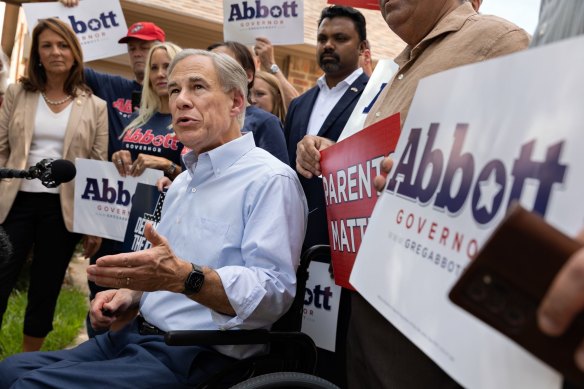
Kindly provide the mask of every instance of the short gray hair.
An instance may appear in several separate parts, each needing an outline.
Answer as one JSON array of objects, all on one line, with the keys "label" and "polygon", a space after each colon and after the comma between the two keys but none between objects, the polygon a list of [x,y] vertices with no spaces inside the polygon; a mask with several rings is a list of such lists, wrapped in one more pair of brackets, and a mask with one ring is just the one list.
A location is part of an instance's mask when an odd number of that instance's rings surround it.
[{"label": "short gray hair", "polygon": [[[170,77],[177,63],[191,56],[203,56],[211,58],[223,91],[227,93],[233,90],[239,91],[242,95],[244,100],[244,105],[247,101],[246,98],[248,91],[247,85],[248,81],[246,73],[239,63],[229,56],[204,50],[196,49],[185,49],[180,52],[174,57],[169,66],[168,73]],[[243,121],[245,112],[245,108],[238,117],[241,126],[243,126]]]}]

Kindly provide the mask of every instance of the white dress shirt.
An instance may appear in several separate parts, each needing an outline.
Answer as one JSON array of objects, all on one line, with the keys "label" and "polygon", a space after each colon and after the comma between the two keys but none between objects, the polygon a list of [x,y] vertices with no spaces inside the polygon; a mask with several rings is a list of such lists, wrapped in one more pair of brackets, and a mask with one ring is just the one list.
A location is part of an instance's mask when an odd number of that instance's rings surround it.
[{"label": "white dress shirt", "polygon": [[317,85],[320,89],[314,104],[308,124],[307,135],[317,135],[327,117],[348,89],[357,78],[363,73],[363,69],[360,67],[342,81],[332,88],[329,88],[326,82],[325,75],[321,76],[317,81]]}]

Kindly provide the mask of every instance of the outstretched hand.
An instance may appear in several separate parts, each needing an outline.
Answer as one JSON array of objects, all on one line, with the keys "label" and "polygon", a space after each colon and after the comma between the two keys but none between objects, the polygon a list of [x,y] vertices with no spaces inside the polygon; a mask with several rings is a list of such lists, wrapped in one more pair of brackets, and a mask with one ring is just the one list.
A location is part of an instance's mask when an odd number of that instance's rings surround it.
[{"label": "outstretched hand", "polygon": [[152,247],[145,250],[101,257],[97,260],[96,264],[88,267],[87,271],[89,280],[101,286],[119,288],[126,288],[138,291],[155,291],[164,290],[174,292],[181,292],[184,288],[184,281],[190,272],[192,267],[189,263],[178,258],[171,249],[166,238],[156,232],[151,223],[147,223],[144,232],[145,238],[151,243]]}]

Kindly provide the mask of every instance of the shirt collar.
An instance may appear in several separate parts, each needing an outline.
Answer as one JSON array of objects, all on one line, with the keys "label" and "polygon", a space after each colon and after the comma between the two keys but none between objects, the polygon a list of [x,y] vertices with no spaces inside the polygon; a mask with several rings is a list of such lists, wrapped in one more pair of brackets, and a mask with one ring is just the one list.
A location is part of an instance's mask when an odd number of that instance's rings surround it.
[{"label": "shirt collar", "polygon": [[[343,80],[337,84],[334,88],[337,88],[343,85],[344,83],[347,87],[348,86],[352,85],[355,80],[363,73],[363,69],[359,66],[357,69]],[[329,88],[327,84],[326,83],[326,75],[323,75],[317,79],[317,84],[320,90],[327,89],[333,89],[333,88]]]},{"label": "shirt collar", "polygon": [[199,158],[206,156],[209,158],[215,176],[217,176],[227,169],[240,159],[244,155],[254,148],[256,147],[252,132],[248,132],[240,137],[207,152],[198,155],[192,150],[183,156],[183,162],[192,178],[194,168]]}]

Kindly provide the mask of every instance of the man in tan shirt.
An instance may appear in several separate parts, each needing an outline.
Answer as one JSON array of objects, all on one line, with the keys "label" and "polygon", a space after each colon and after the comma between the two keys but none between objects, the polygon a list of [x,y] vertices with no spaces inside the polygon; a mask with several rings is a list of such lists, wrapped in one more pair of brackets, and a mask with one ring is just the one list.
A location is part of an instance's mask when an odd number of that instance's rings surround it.
[{"label": "man in tan shirt", "polygon": [[[530,36],[520,28],[501,18],[477,14],[472,5],[464,0],[380,0],[381,13],[391,30],[406,42],[407,46],[395,60],[399,67],[393,79],[382,92],[366,119],[365,127],[397,112],[401,113],[401,125],[404,123],[419,80],[427,76],[452,68],[493,58],[527,48]],[[441,388],[458,387],[457,383],[453,380],[371,306],[357,293],[353,293],[351,317],[348,336],[348,380],[350,388],[394,388],[424,387]],[[305,176],[320,175],[320,151],[334,143],[329,140],[316,137],[305,137],[297,146],[297,171]],[[448,96],[449,90],[436,90],[437,96]]]}]

